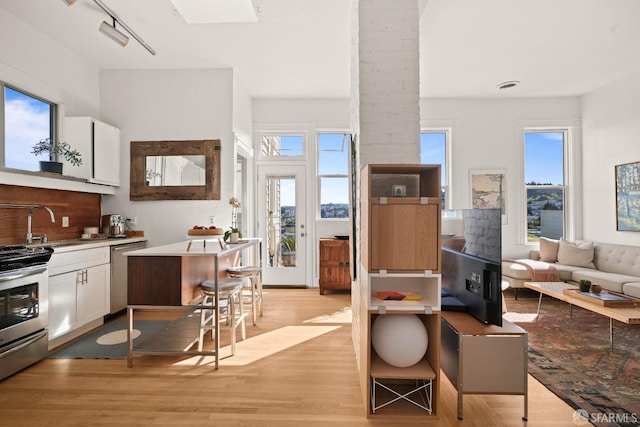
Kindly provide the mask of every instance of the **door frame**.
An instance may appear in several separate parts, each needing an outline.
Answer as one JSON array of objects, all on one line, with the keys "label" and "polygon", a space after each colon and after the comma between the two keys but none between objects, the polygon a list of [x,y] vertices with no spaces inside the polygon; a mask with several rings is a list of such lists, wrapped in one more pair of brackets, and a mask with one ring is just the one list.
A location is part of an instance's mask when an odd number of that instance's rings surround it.
[{"label": "door frame", "polygon": [[[256,179],[257,183],[256,199],[257,213],[255,222],[257,226],[256,235],[263,239],[263,244],[261,264],[263,271],[263,281],[265,285],[299,286],[312,287],[310,276],[312,269],[309,264],[310,244],[313,238],[309,225],[309,208],[307,176],[307,166],[303,164],[262,163],[257,165]],[[294,274],[280,276],[284,271],[280,271],[274,276],[268,264],[268,243],[265,237],[266,233],[267,221],[263,214],[266,202],[265,193],[262,189],[265,184],[264,180],[267,175],[284,176],[295,175],[297,180],[296,189],[296,265],[295,270],[290,272]],[[281,267],[287,270],[288,267]]]}]

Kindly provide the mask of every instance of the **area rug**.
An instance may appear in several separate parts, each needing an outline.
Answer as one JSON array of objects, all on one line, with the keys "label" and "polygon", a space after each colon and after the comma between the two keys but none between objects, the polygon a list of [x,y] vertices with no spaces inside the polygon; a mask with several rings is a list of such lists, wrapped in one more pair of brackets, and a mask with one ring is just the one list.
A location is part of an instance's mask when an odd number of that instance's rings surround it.
[{"label": "area rug", "polygon": [[[123,319],[117,319],[109,322],[92,332],[86,335],[81,337],[60,349],[48,355],[48,358],[73,359],[125,359],[127,355],[127,321]],[[133,333],[134,343],[139,343],[164,327],[170,322],[157,320],[135,320]]]},{"label": "area rug", "polygon": [[[529,373],[555,394],[596,426],[636,426],[640,424],[640,330],[639,325],[627,325],[614,320],[614,344],[612,352],[609,339],[609,319],[605,317],[574,306],[571,314],[568,303],[548,297],[544,296],[538,321],[518,323],[528,332],[529,346]],[[505,301],[510,312],[523,313],[533,313],[537,310],[538,294],[521,290],[516,301],[511,293],[505,292]]]}]

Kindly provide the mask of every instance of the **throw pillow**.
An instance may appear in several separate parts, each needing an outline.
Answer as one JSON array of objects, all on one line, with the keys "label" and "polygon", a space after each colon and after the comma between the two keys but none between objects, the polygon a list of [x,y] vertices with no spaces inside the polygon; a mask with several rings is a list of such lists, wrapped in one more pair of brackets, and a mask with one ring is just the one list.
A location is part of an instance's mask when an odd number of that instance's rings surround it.
[{"label": "throw pillow", "polygon": [[539,241],[539,245],[540,261],[552,263],[556,263],[558,256],[559,244],[558,240],[549,239],[544,237],[540,237]]},{"label": "throw pillow", "polygon": [[563,238],[559,240],[558,257],[558,263],[567,265],[590,268],[595,269],[595,265],[593,264],[594,250],[593,242],[583,241],[569,242]]}]

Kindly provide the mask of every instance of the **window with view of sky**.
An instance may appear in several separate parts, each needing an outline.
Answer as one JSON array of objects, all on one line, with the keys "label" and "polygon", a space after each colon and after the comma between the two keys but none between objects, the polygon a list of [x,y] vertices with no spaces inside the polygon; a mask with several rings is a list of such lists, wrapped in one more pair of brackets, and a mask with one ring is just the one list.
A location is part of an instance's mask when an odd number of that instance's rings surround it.
[{"label": "window with view of sky", "polygon": [[555,131],[525,131],[524,136],[524,166],[525,186],[527,198],[526,204],[527,220],[527,242],[536,242],[541,237],[558,239],[564,236],[565,186],[564,180],[566,131],[559,130]]},{"label": "window with view of sky", "polygon": [[349,134],[345,133],[318,133],[318,167],[320,219],[345,219],[349,217],[349,179],[348,175],[349,167]]},{"label": "window with view of sky", "polygon": [[[54,122],[55,106],[51,104],[4,85],[4,109],[5,113],[4,128],[4,167],[33,171],[39,170],[38,159],[31,151],[33,146],[40,140],[53,137],[52,123]],[[40,160],[49,160],[43,158]]]},{"label": "window with view of sky", "polygon": [[420,135],[420,164],[439,164],[441,167],[441,197],[442,209],[445,209],[446,205],[447,190],[448,188],[446,180],[446,154],[447,132],[441,131],[423,131]]}]

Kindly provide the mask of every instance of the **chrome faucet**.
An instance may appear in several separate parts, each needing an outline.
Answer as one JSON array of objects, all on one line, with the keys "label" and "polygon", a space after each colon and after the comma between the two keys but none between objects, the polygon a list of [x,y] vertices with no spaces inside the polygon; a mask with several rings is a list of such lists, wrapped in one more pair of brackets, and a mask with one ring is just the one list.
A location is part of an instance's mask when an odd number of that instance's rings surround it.
[{"label": "chrome faucet", "polygon": [[38,236],[34,236],[32,233],[32,215],[36,210],[40,209],[44,209],[48,211],[52,223],[55,223],[55,218],[53,212],[47,207],[43,205],[39,205],[32,208],[29,212],[27,220],[26,244],[33,244],[33,240],[39,240],[43,243],[47,243],[48,239],[46,235]]}]

